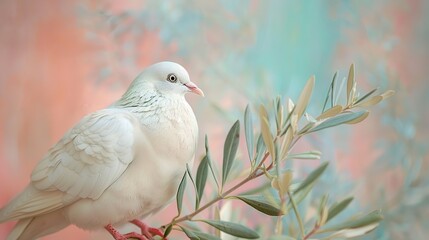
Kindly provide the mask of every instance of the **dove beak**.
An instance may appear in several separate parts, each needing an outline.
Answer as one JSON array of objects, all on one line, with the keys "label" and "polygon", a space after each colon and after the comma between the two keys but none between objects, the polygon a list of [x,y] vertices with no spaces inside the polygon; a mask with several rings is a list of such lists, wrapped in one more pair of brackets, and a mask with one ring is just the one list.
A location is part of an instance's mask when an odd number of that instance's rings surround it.
[{"label": "dove beak", "polygon": [[204,95],[203,91],[199,88],[198,89],[197,85],[192,82],[189,82],[184,84],[189,90],[190,91],[194,93],[204,97]]}]

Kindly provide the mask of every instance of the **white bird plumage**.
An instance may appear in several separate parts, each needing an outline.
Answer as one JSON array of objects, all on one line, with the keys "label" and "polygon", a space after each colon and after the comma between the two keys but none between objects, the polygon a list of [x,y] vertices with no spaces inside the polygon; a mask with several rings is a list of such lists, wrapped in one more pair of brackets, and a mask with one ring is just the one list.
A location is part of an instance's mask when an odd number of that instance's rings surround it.
[{"label": "white bird plumage", "polygon": [[52,147],[31,173],[31,181],[26,189],[0,211],[0,222],[19,220],[8,239],[32,239],[52,233],[72,224],[84,229],[98,229],[110,224],[121,224],[134,219],[138,219],[154,213],[166,206],[173,198],[188,163],[192,167],[198,136],[198,128],[194,113],[184,97],[185,93],[192,92],[203,95],[202,91],[190,81],[187,71],[177,63],[169,62],[161,62],[148,67],[134,80],[122,98],[107,108],[97,111],[86,116],[63,137],[57,144]]}]

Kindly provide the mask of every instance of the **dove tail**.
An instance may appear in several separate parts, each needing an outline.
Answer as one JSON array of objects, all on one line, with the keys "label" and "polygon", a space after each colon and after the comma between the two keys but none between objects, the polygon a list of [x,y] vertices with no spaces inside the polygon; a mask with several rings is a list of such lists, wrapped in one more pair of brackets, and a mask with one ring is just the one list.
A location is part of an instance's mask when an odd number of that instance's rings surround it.
[{"label": "dove tail", "polygon": [[53,212],[35,217],[32,217],[19,220],[12,231],[8,236],[7,240],[32,240],[53,233],[62,229],[66,227],[70,224],[65,218],[62,214],[61,209]]},{"label": "dove tail", "polygon": [[32,222],[34,218],[28,218],[20,220],[19,220],[15,226],[10,234],[8,235],[7,240],[18,240],[22,234],[26,229],[31,222]]}]

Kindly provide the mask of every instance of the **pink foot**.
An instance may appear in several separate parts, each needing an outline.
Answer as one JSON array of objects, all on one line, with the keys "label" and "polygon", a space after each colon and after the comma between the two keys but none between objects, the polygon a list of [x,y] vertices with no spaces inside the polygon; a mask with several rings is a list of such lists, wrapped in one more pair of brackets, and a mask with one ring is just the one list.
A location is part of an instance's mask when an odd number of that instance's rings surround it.
[{"label": "pink foot", "polygon": [[143,235],[133,232],[123,235],[116,230],[111,224],[108,224],[105,228],[114,238],[116,240],[126,240],[130,238],[135,238],[141,240],[148,240],[148,238]]},{"label": "pink foot", "polygon": [[158,236],[162,237],[162,239],[166,240],[168,239],[164,237],[164,233],[159,229],[150,227],[141,221],[136,219],[135,219],[131,221],[130,222],[137,226],[141,229],[141,233],[149,239],[152,239],[153,236]]}]

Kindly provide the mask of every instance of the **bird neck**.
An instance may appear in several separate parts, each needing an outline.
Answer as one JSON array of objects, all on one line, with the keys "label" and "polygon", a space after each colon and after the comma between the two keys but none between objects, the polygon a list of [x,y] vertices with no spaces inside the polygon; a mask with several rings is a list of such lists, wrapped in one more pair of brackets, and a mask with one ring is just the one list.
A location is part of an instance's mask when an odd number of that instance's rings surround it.
[{"label": "bird neck", "polygon": [[152,88],[148,88],[144,90],[140,89],[136,91],[134,87],[134,89],[128,89],[126,93],[116,102],[111,106],[122,108],[135,113],[140,113],[159,112],[164,110],[164,108],[176,108],[183,103],[187,104],[187,103],[183,95],[173,93],[173,94],[166,95]]}]

